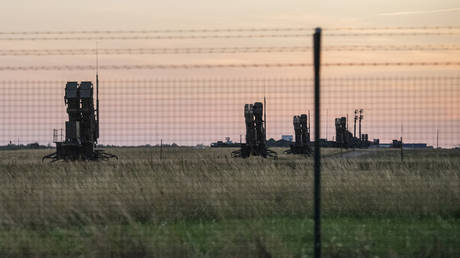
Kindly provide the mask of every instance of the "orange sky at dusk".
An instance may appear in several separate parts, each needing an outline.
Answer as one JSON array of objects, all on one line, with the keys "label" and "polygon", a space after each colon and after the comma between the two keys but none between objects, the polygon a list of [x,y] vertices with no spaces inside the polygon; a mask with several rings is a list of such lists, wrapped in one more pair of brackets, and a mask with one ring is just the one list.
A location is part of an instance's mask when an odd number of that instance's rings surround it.
[{"label": "orange sky at dusk", "polygon": [[[0,11],[0,50],[39,49],[84,49],[96,47],[96,40],[44,41],[17,41],[1,40],[12,36],[5,32],[38,31],[202,29],[253,28],[311,28],[305,37],[289,38],[200,39],[174,40],[98,40],[98,48],[155,48],[311,46],[313,28],[319,26],[325,28],[323,46],[377,45],[445,45],[460,46],[460,34],[433,36],[404,36],[328,37],[327,28],[343,27],[460,26],[460,5],[455,1],[323,1],[319,2],[292,0],[215,1],[210,0],[184,1],[83,1],[74,2],[44,0],[40,1],[12,1],[4,3]],[[244,131],[242,112],[243,104],[263,100],[264,91],[268,101],[268,137],[280,138],[280,134],[292,134],[292,116],[312,109],[312,67],[299,68],[132,70],[100,70],[102,115],[101,143],[134,145],[157,144],[162,137],[167,142],[186,144],[208,143],[229,136],[236,141]],[[401,66],[397,67],[324,67],[322,71],[323,81],[323,137],[333,138],[333,118],[350,113],[356,108],[366,108],[363,129],[372,138],[380,138],[387,142],[400,136],[400,123],[404,124],[407,141],[434,144],[433,136],[437,128],[441,131],[440,141],[442,146],[452,147],[460,144],[460,66]],[[66,118],[63,96],[64,83],[25,83],[25,81],[49,81],[94,80],[94,71],[0,71],[0,146],[18,138],[22,144],[37,141],[44,143],[51,142],[52,128],[62,128]],[[189,54],[173,55],[100,55],[100,65],[181,64],[312,63],[311,52],[296,53]],[[323,63],[352,62],[459,62],[460,50],[445,51],[323,51]],[[95,56],[16,56],[0,55],[0,66],[95,65]],[[235,79],[266,78],[266,82],[239,82]],[[171,80],[167,83],[141,81],[156,79]],[[296,82],[281,80],[283,78],[305,78]],[[353,78],[335,81],[330,78]],[[135,80],[131,84],[120,80]],[[173,82],[180,79],[188,82]],[[222,80],[213,83],[210,79]],[[192,79],[201,81],[193,84]],[[23,82],[15,84],[10,80]]]}]

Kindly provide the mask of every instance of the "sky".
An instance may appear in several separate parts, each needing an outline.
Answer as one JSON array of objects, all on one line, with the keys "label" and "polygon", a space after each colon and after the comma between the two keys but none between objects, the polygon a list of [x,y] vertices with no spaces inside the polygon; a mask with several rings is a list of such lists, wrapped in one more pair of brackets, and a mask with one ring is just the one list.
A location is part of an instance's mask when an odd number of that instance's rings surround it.
[{"label": "sky", "polygon": [[108,0],[92,1],[88,0],[74,1],[45,0],[37,1],[15,1],[3,1],[0,20],[4,31],[23,30],[56,30],[63,29],[67,30],[78,29],[152,28],[205,27],[276,26],[280,25],[317,26],[333,25],[348,26],[364,25],[379,26],[399,26],[458,25],[460,21],[457,19],[460,6],[456,0],[440,1],[415,0],[401,1],[392,0],[386,1],[370,1],[362,0],[340,1],[315,1],[293,0],[278,1],[272,0],[254,0],[250,1],[236,0],[230,2],[219,0],[207,0],[185,1],[181,0],[159,1],[134,1]]},{"label": "sky", "polygon": [[[460,35],[422,36],[412,37],[408,36],[328,37],[327,28],[346,27],[383,27],[460,26],[460,4],[456,1],[366,1],[362,0],[340,1],[269,0],[233,1],[202,0],[138,1],[105,0],[93,1],[17,1],[3,1],[0,11],[0,50],[37,49],[80,49],[95,48],[97,42],[98,48],[150,48],[311,46],[311,36],[290,38],[149,40],[7,41],[8,32],[33,31],[133,30],[184,29],[273,28],[325,28],[323,46],[346,45],[460,45]],[[264,92],[268,101],[268,137],[280,138],[281,134],[292,134],[292,116],[312,110],[313,103],[311,83],[312,71],[310,67],[290,68],[240,69],[108,70],[101,70],[101,143],[133,145],[144,144],[156,144],[161,140],[183,144],[209,143],[229,136],[236,141],[244,132],[242,110],[244,104],[263,100]],[[408,141],[435,144],[435,131],[440,131],[440,146],[452,147],[460,144],[459,66],[411,67],[345,67],[323,67],[322,78],[349,78],[323,82],[322,137],[332,138],[335,117],[350,115],[357,108],[365,108],[363,129],[372,138],[379,138],[387,142],[400,137],[401,123],[405,128],[405,137]],[[63,96],[65,81],[94,80],[95,71],[0,71],[0,146],[10,141],[24,143],[37,141],[44,144],[51,142],[52,128],[63,128],[66,117]],[[294,53],[194,54],[180,55],[99,55],[99,65],[173,64],[311,63],[312,57],[310,52]],[[403,51],[323,52],[323,62],[443,62],[460,60],[460,50],[454,51]],[[0,66],[95,65],[94,55],[54,56],[4,56],[0,57]],[[234,81],[245,78],[259,78],[262,82]],[[289,81],[285,78],[305,78],[305,81]]]}]

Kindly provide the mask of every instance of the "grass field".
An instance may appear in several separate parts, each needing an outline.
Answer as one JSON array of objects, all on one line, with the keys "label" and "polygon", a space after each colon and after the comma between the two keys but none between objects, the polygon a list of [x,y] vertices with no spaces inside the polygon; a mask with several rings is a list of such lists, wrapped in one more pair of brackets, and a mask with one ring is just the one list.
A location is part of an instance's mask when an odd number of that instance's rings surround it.
[{"label": "grass field", "polygon": [[[41,157],[53,150],[0,151],[0,257],[308,257],[312,255],[312,192],[313,182],[311,158],[281,154],[278,160],[255,158],[242,160],[230,158],[231,149],[165,148],[162,161],[157,148],[119,148],[107,150],[121,157],[119,161],[95,162],[71,162],[41,163]],[[400,161],[399,152],[395,150],[365,150],[355,155],[341,156],[337,149],[322,149],[324,154],[322,175],[323,249],[325,257],[460,257],[460,150],[406,150],[404,163]],[[283,149],[274,149],[280,154]]]}]

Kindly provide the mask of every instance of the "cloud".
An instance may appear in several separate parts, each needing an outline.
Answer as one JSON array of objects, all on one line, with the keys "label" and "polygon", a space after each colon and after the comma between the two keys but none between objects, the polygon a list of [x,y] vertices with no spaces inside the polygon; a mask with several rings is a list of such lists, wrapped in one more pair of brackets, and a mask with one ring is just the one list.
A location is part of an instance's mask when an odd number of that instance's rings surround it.
[{"label": "cloud", "polygon": [[449,9],[444,9],[426,10],[407,11],[398,12],[382,13],[381,13],[378,15],[385,16],[391,16],[410,15],[431,14],[438,13],[455,12],[460,11],[460,8],[447,8]]}]

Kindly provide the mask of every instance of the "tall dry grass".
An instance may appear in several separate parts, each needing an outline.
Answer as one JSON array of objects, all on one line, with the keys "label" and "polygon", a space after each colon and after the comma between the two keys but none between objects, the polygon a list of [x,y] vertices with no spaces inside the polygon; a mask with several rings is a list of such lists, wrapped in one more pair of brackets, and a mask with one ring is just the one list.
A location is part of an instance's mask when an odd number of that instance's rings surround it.
[{"label": "tall dry grass", "polygon": [[[114,149],[110,151],[122,157],[119,161],[97,162],[70,162],[42,163],[39,158],[48,151],[5,151],[0,153],[0,224],[5,227],[14,226],[37,227],[55,225],[59,226],[120,223],[191,219],[206,219],[247,218],[273,216],[309,216],[312,212],[312,160],[301,156],[283,155],[277,160],[254,158],[244,160],[230,158],[230,149],[212,149],[168,148],[164,150],[163,159],[159,160],[159,149]],[[460,151],[425,150],[408,152],[403,163],[399,161],[398,151],[369,151],[353,159],[335,158],[324,158],[322,179],[323,185],[323,214],[331,216],[460,216]]]}]

